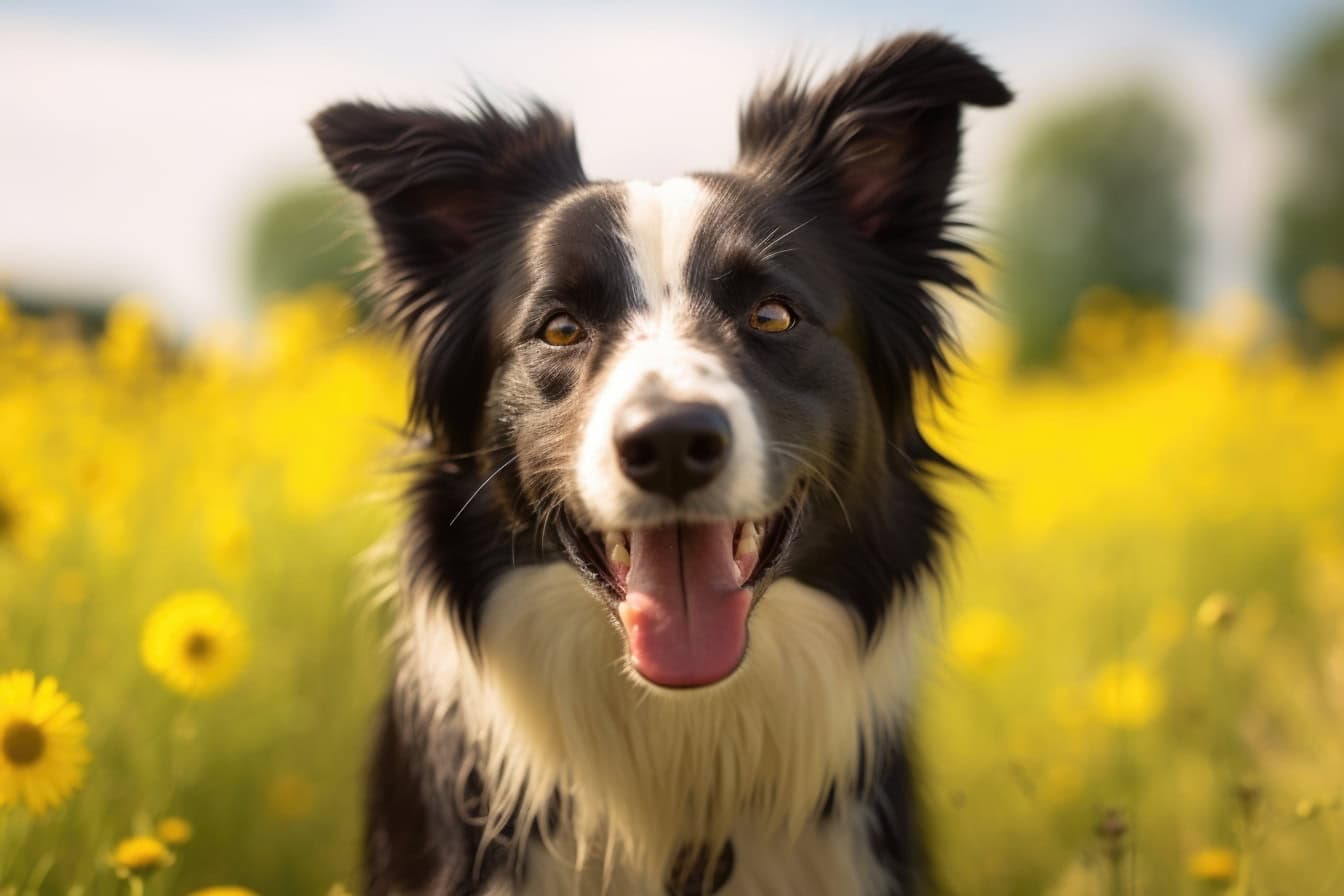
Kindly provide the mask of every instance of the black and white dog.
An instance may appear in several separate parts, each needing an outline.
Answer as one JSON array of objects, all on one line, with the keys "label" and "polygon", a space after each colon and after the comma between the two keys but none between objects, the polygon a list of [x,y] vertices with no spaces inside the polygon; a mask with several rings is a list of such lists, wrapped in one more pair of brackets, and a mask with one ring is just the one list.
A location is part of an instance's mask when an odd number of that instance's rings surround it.
[{"label": "black and white dog", "polygon": [[740,158],[734,170],[651,183],[588,180],[569,123],[541,104],[510,114],[482,99],[468,115],[350,103],[324,110],[312,125],[338,179],[365,198],[382,245],[386,309],[414,348],[413,420],[430,446],[413,488],[403,559],[397,668],[372,763],[366,839],[370,894],[912,894],[928,888],[907,738],[927,584],[950,522],[928,479],[951,465],[922,439],[913,410],[920,389],[937,386],[947,367],[948,324],[929,288],[972,289],[956,265],[949,190],[958,166],[962,105],[1001,106],[1011,93],[973,53],[937,34],[895,38],[811,87],[792,74],[758,91],[740,114]]}]

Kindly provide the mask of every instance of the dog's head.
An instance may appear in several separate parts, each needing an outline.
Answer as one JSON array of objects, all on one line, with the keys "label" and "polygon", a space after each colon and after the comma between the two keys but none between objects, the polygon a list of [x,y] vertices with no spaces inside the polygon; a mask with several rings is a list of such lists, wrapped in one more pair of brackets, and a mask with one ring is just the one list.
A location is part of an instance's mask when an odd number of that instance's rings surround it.
[{"label": "dog's head", "polygon": [[410,339],[415,355],[413,413],[442,457],[460,463],[473,489],[484,483],[506,526],[562,553],[584,575],[624,634],[633,668],[656,685],[697,687],[729,677],[745,653],[750,612],[773,578],[787,571],[850,603],[871,632],[894,594],[929,563],[944,515],[922,484],[922,465],[937,460],[916,429],[913,411],[917,383],[937,380],[945,366],[947,326],[928,286],[970,289],[948,254],[961,246],[947,234],[950,186],[958,164],[962,104],[1000,106],[1011,96],[995,74],[963,47],[938,35],[912,35],[886,43],[814,87],[788,76],[756,93],[740,116],[740,160],[732,171],[650,183],[590,181],[583,173],[570,125],[540,104],[510,115],[483,101],[468,115],[342,103],[319,114],[313,128],[338,178],[366,199],[384,251],[387,312]]}]

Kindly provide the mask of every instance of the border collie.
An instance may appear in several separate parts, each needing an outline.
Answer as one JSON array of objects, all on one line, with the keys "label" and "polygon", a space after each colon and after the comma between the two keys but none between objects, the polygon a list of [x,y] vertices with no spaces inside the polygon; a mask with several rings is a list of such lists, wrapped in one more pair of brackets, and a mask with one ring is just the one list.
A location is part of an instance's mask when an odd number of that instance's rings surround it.
[{"label": "border collie", "polygon": [[734,169],[650,183],[589,180],[582,169],[571,124],[541,103],[509,111],[478,97],[466,114],[343,102],[318,114],[312,128],[337,178],[365,199],[382,247],[383,307],[413,351],[412,426],[427,446],[412,486],[400,568],[396,670],[371,765],[366,842],[367,888],[371,894],[914,894],[930,887],[908,743],[927,586],[951,523],[929,480],[952,465],[923,440],[913,413],[919,394],[947,375],[950,327],[931,289],[968,293],[949,195],[959,158],[962,105],[1005,105],[1011,92],[972,52],[939,34],[909,34],[884,43],[822,81],[791,73],[755,92],[740,114],[740,155]]}]

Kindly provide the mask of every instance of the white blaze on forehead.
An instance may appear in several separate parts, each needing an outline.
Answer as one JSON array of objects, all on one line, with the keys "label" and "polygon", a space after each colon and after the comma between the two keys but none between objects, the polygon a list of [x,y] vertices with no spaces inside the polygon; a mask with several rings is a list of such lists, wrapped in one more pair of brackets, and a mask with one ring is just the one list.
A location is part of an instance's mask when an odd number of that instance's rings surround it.
[{"label": "white blaze on forehead", "polygon": [[709,198],[701,183],[694,178],[682,177],[655,184],[633,180],[626,184],[626,234],[631,252],[631,262],[644,300],[652,311],[667,311],[684,296],[683,280],[692,245]]},{"label": "white blaze on forehead", "polygon": [[596,390],[577,456],[577,475],[581,502],[588,513],[588,522],[605,529],[630,528],[635,522],[668,515],[667,499],[643,492],[622,473],[612,438],[618,418],[632,401],[708,402],[724,410],[734,435],[728,461],[717,480],[681,506],[681,512],[700,518],[755,518],[769,510],[765,476],[766,465],[764,437],[748,394],[732,375],[727,360],[706,341],[695,339],[699,323],[690,311],[684,274],[711,195],[695,178],[678,178],[658,184],[627,182],[624,235],[637,288],[636,304]]}]

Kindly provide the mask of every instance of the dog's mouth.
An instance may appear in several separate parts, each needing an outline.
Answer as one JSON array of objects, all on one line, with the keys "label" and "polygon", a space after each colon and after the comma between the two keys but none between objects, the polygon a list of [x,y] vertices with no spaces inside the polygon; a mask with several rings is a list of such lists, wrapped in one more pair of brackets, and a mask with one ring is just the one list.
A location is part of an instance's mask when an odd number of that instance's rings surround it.
[{"label": "dog's mouth", "polygon": [[774,514],[762,520],[680,521],[620,531],[598,532],[578,529],[569,518],[565,520],[571,551],[581,571],[598,584],[624,629],[632,668],[651,683],[665,687],[687,688],[709,685],[729,677],[741,663],[747,646],[747,621],[757,589],[776,564],[791,533],[799,501],[795,498]]}]

